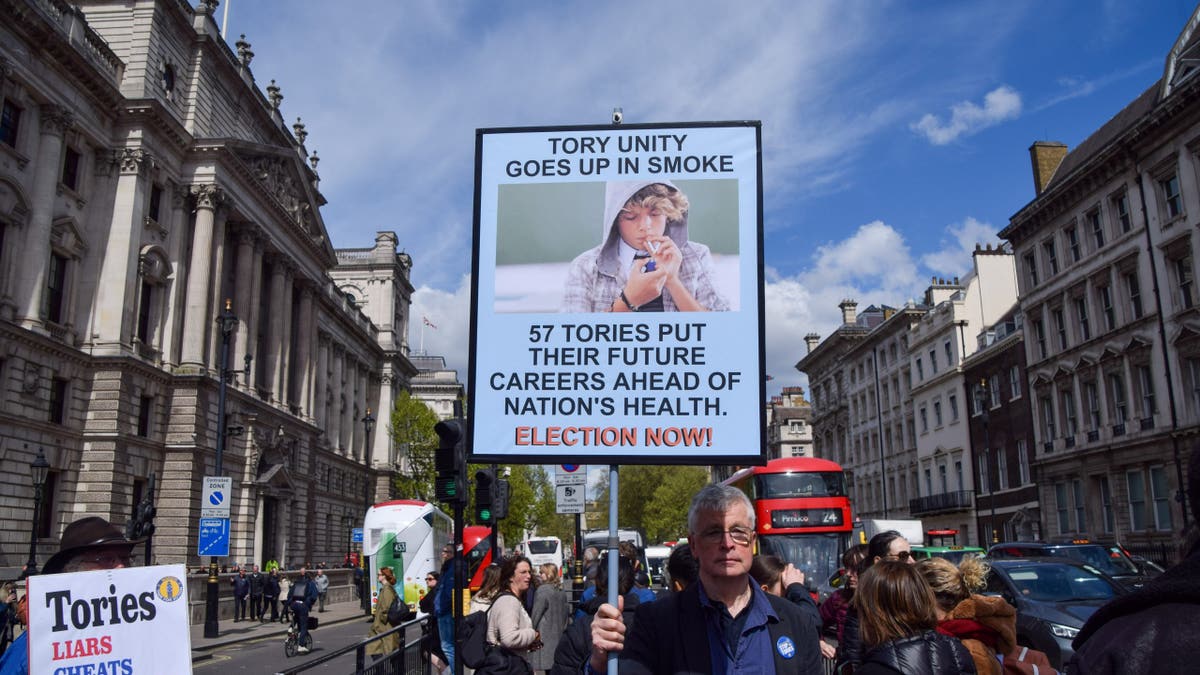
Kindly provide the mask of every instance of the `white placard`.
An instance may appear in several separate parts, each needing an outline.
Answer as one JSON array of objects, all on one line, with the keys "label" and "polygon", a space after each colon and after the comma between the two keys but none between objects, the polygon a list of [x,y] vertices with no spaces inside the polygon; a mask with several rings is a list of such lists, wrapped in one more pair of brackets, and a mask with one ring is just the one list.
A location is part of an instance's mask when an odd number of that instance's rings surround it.
[{"label": "white placard", "polygon": [[130,675],[191,672],[191,654],[186,573],[183,565],[162,565],[157,566],[33,576],[28,579],[29,612],[29,673],[88,673],[92,675]]},{"label": "white placard", "polygon": [[[705,123],[477,130],[477,175],[470,387],[471,459],[476,462],[557,463],[568,458],[605,464],[752,463],[762,459],[765,448],[765,410],[760,126],[757,122]],[[625,223],[624,215],[654,220],[649,226]],[[644,196],[659,188],[669,195]]]}]

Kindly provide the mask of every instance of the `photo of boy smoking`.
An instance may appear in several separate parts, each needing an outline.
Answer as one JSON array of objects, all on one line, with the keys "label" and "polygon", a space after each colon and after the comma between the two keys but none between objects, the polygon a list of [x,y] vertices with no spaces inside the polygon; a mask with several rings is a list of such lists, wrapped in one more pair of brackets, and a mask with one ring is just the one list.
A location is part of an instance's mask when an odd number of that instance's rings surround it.
[{"label": "photo of boy smoking", "polygon": [[570,264],[561,311],[573,312],[728,311],[730,305],[714,284],[712,255],[706,245],[688,240],[688,198],[668,180],[643,181],[611,181],[605,184],[605,204],[600,245],[577,256]]}]

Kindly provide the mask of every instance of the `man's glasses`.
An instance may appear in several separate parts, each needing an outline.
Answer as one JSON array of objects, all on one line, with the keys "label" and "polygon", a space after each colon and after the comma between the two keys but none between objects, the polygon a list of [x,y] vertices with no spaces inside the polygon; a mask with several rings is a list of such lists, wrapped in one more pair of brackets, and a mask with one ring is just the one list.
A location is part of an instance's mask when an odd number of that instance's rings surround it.
[{"label": "man's glasses", "polygon": [[884,557],[884,559],[891,560],[896,560],[905,562],[913,559],[913,554],[909,551],[900,551],[899,553],[892,555],[890,554]]},{"label": "man's glasses", "polygon": [[432,581],[436,580],[436,578],[432,576],[429,576],[425,577],[426,582],[427,581]]},{"label": "man's glasses", "polygon": [[712,530],[706,531],[700,534],[700,539],[705,543],[711,545],[722,543],[727,535],[736,544],[743,546],[749,545],[755,533],[745,528],[735,527],[728,530]]},{"label": "man's glasses", "polygon": [[81,557],[77,561],[83,565],[92,566],[101,569],[111,569],[119,567],[131,567],[133,564],[133,556],[129,554],[113,553],[104,553],[100,554]]}]

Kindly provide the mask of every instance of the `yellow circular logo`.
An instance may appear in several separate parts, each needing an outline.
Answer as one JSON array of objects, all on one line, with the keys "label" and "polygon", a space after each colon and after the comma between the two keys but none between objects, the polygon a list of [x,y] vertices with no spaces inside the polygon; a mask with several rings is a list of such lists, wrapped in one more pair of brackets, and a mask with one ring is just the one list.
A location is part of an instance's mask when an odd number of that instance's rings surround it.
[{"label": "yellow circular logo", "polygon": [[167,576],[159,580],[156,585],[156,591],[159,598],[167,602],[172,602],[181,597],[183,590],[183,586],[180,580],[173,576]]}]

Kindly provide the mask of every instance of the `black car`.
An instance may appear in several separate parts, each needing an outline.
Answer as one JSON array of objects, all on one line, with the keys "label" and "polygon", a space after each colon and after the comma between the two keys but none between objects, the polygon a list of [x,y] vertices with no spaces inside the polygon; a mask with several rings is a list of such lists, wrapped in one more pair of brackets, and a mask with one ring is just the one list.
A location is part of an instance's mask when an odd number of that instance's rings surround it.
[{"label": "black car", "polygon": [[991,567],[988,577],[986,594],[1002,597],[1017,609],[1017,640],[1019,644],[1045,652],[1055,668],[1060,670],[1073,654],[1072,642],[1086,621],[1098,608],[1117,596],[1128,592],[1126,588],[1091,565],[1064,558],[1023,557],[990,561]]},{"label": "black car", "polygon": [[995,544],[988,549],[987,559],[1000,559],[1049,556],[1069,558],[1082,563],[1090,564],[1106,575],[1133,589],[1141,588],[1147,580],[1147,576],[1119,545],[1112,543],[1103,543],[1086,540],[1074,540],[1062,542],[1010,542]]}]

